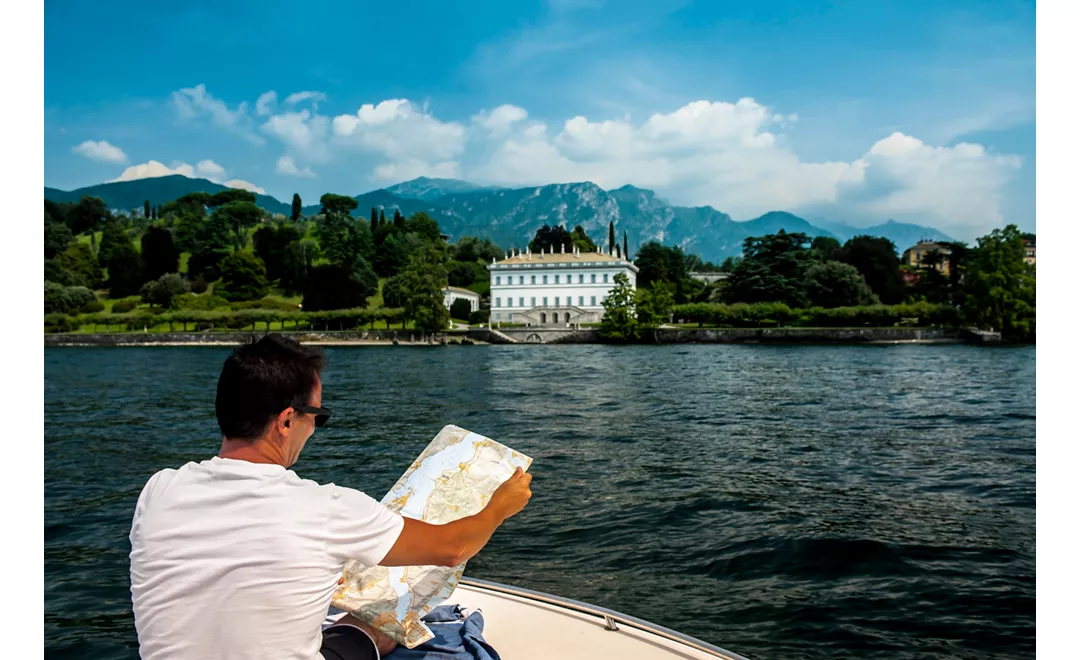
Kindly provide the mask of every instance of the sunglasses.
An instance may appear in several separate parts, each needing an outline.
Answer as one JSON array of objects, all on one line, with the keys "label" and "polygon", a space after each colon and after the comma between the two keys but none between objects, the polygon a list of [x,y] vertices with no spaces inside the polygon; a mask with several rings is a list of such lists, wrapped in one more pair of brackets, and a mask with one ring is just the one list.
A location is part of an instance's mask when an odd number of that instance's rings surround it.
[{"label": "sunglasses", "polygon": [[323,427],[331,416],[331,411],[328,409],[304,405],[293,405],[292,408],[296,411],[313,415],[315,419],[314,423],[317,428]]}]

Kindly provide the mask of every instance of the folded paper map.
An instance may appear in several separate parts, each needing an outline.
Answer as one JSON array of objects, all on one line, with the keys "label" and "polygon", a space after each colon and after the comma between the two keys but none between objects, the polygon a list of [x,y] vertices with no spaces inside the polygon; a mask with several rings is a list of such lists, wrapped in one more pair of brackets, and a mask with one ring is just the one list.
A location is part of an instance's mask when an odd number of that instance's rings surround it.
[{"label": "folded paper map", "polygon": [[[485,507],[496,489],[511,476],[517,467],[528,470],[532,459],[493,440],[452,425],[446,425],[405,472],[380,502],[400,515],[434,524],[443,524],[478,513]],[[428,566],[390,567],[367,567],[353,561],[346,565],[343,575],[344,581],[334,595],[332,606],[351,613],[411,649],[434,637],[421,619],[455,590],[466,563],[453,567]]]}]

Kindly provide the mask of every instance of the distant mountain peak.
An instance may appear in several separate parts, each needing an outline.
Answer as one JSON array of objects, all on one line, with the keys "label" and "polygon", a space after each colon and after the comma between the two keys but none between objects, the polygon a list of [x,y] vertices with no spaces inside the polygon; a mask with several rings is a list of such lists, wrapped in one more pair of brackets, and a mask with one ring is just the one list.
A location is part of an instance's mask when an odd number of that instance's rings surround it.
[{"label": "distant mountain peak", "polygon": [[462,180],[447,178],[439,178],[422,176],[382,189],[390,193],[403,198],[421,199],[430,201],[446,195],[495,190],[500,188],[496,186],[483,186]]}]

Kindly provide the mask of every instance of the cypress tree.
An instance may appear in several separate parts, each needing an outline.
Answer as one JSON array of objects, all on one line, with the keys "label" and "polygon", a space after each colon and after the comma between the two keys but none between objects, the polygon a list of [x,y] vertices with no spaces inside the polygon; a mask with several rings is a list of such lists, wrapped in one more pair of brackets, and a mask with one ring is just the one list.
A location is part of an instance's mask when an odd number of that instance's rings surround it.
[{"label": "cypress tree", "polygon": [[608,253],[614,253],[616,244],[615,235],[614,223],[613,220],[609,222],[609,248]]},{"label": "cypress tree", "polygon": [[373,236],[379,225],[378,214],[376,207],[372,207],[371,212],[370,221],[371,231]]},{"label": "cypress tree", "polygon": [[624,231],[622,253],[623,259],[629,260],[628,251],[628,244],[627,233],[625,229]]},{"label": "cypress tree", "polygon": [[386,220],[384,211],[380,211],[380,224],[386,224]]},{"label": "cypress tree", "polygon": [[144,200],[144,217],[149,219],[151,214],[151,209],[149,200]]},{"label": "cypress tree", "polygon": [[301,214],[302,210],[302,204],[300,196],[296,193],[294,193],[292,203],[291,218],[294,222],[298,220]]}]

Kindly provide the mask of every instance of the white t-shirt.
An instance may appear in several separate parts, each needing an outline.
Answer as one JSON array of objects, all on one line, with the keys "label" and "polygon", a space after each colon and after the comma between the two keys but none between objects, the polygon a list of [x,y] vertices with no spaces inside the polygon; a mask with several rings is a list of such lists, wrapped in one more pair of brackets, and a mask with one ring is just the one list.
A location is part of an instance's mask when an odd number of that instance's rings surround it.
[{"label": "white t-shirt", "polygon": [[403,530],[403,518],[360,491],[303,479],[281,466],[214,457],[208,460],[158,472],[146,483],[136,507],[131,532],[131,591],[141,658],[246,658],[319,659],[322,625],[345,562],[352,559],[373,567],[383,560]]}]

